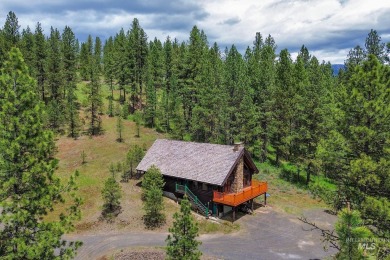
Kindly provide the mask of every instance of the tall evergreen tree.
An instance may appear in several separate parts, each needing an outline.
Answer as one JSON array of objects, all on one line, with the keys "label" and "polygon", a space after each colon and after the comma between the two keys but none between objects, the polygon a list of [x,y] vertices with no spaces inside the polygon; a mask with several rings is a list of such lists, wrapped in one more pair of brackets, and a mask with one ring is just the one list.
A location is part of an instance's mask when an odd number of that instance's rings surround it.
[{"label": "tall evergreen tree", "polygon": [[294,112],[294,106],[293,99],[295,92],[293,74],[293,64],[289,52],[285,49],[280,52],[278,63],[276,67],[276,82],[272,97],[274,102],[272,108],[274,112],[274,117],[272,121],[272,127],[274,130],[271,138],[272,144],[276,151],[276,163],[279,163],[280,158],[283,157],[288,160],[290,144],[289,134],[293,126]]},{"label": "tall evergreen tree", "polygon": [[276,78],[275,62],[276,54],[275,56],[276,45],[274,39],[269,35],[263,43],[261,34],[257,33],[253,45],[253,49],[251,55],[249,55],[248,64],[248,74],[250,87],[253,91],[253,102],[254,108],[258,116],[257,124],[253,127],[254,135],[258,135],[258,139],[252,140],[253,155],[263,161],[267,160],[268,147],[270,144],[270,139],[272,131],[271,126],[271,120],[273,117],[272,112],[273,114],[272,106],[273,102],[272,93],[275,87],[275,76]]},{"label": "tall evergreen tree", "polygon": [[198,235],[198,228],[197,224],[191,214],[191,205],[186,195],[180,204],[180,213],[176,212],[174,215],[174,219],[173,226],[169,230],[170,234],[166,240],[167,242],[167,259],[199,259],[202,254],[197,247],[202,243],[196,240],[196,238]]},{"label": "tall evergreen tree", "polygon": [[381,38],[378,34],[376,30],[371,29],[365,41],[365,47],[366,51],[365,52],[366,56],[373,55],[382,63],[384,63],[386,59],[386,54],[385,43],[381,42]]},{"label": "tall evergreen tree", "polygon": [[163,97],[161,101],[162,105],[159,110],[160,111],[159,118],[160,118],[159,123],[165,126],[163,128],[166,132],[168,127],[166,120],[165,122],[164,117],[168,112],[168,109],[165,105],[168,99],[167,95],[169,95],[166,88],[162,88],[165,87],[164,80],[164,56],[163,47],[161,42],[155,38],[153,42],[150,42],[149,47],[150,45],[148,68],[149,69],[148,76],[148,80],[146,88],[146,98],[145,117],[145,121],[148,126],[155,126],[155,122],[157,114],[157,91],[163,91]]},{"label": "tall evergreen tree", "polygon": [[87,106],[86,110],[88,114],[87,117],[89,120],[89,133],[92,135],[99,135],[102,131],[102,121],[99,113],[101,109],[103,103],[102,99],[101,86],[96,67],[92,65],[90,69],[90,73],[91,81],[87,86],[86,95],[87,93]]},{"label": "tall evergreen tree", "polygon": [[123,128],[124,130],[123,124],[123,120],[121,115],[120,114],[117,118],[117,121],[116,128],[118,136],[117,141],[119,142],[123,142]]},{"label": "tall evergreen tree", "polygon": [[240,123],[244,120],[239,121],[239,117],[243,118],[245,115],[242,114],[240,107],[243,101],[245,95],[248,95],[247,100],[248,102],[251,98],[252,93],[247,93],[251,91],[249,88],[249,81],[247,75],[247,70],[246,65],[241,55],[238,51],[234,45],[230,49],[226,54],[226,60],[224,66],[224,84],[223,88],[227,99],[224,101],[227,105],[226,112],[228,116],[225,120],[224,124],[225,126],[225,144],[232,144],[240,138],[240,131],[241,127]]},{"label": "tall evergreen tree", "polygon": [[5,44],[5,51],[8,52],[13,47],[17,47],[19,43],[20,39],[20,31],[19,33],[20,26],[18,22],[18,18],[16,16],[14,12],[10,11],[7,15],[6,19],[2,32],[4,36]]},{"label": "tall evergreen tree", "polygon": [[114,41],[112,37],[108,37],[110,38],[105,42],[103,49],[103,56],[104,72],[104,76],[106,81],[109,85],[111,92],[111,100],[115,99],[114,98],[114,93],[113,95],[114,88],[115,70],[114,49]]},{"label": "tall evergreen tree", "polygon": [[[123,29],[123,27],[116,36],[114,40],[114,57],[115,63],[114,72],[115,78],[119,87],[120,95],[120,102],[123,103],[126,99],[126,86],[129,84],[131,71],[129,65],[130,61],[128,52],[129,52],[127,39]],[[123,96],[121,95],[123,91]]]},{"label": "tall evergreen tree", "polygon": [[91,80],[91,74],[90,69],[92,65],[93,67],[93,47],[94,49],[92,37],[90,34],[87,39],[87,42],[83,42],[81,45],[80,56],[80,75],[83,81],[84,80]]},{"label": "tall evergreen tree", "polygon": [[200,72],[199,78],[200,78],[198,90],[198,101],[193,110],[193,116],[191,122],[191,134],[193,140],[204,142],[211,142],[224,143],[222,134],[224,131],[220,116],[221,111],[226,107],[222,101],[221,103],[221,95],[223,91],[223,82],[222,78],[223,74],[223,64],[221,58],[221,54],[218,45],[215,43],[211,49],[204,54],[204,61],[203,68]]},{"label": "tall evergreen tree", "polygon": [[79,137],[81,128],[80,116],[79,115],[79,103],[77,102],[77,98],[75,94],[73,89],[71,88],[68,93],[67,97],[67,101],[66,105],[67,109],[68,132],[70,137],[75,138],[75,139]]},{"label": "tall evergreen tree", "polygon": [[[375,235],[389,239],[389,223],[388,218],[389,212],[388,208],[390,195],[389,178],[390,165],[389,142],[390,138],[389,123],[390,112],[387,105],[390,101],[388,86],[390,78],[390,70],[388,66],[383,64],[373,55],[369,55],[368,60],[361,65],[356,67],[347,83],[338,85],[340,93],[337,98],[337,108],[341,111],[334,116],[336,127],[322,143],[320,148],[324,149],[322,159],[326,164],[335,167],[338,174],[334,177],[338,184],[338,192],[342,199],[351,202],[351,207],[362,212],[362,216]],[[386,244],[384,251],[389,251],[389,243]],[[336,143],[332,140],[336,137],[340,141]],[[338,157],[333,157],[336,150]]]},{"label": "tall evergreen tree", "polygon": [[48,111],[48,119],[50,128],[55,131],[58,132],[63,124],[65,119],[64,115],[65,109],[65,98],[63,94],[64,88],[64,70],[63,61],[60,56],[61,52],[61,38],[60,33],[57,29],[51,28],[50,39],[49,37],[47,72],[48,77],[47,80],[48,88],[50,96],[50,100],[47,107]]},{"label": "tall evergreen tree", "polygon": [[38,22],[36,26],[34,37],[34,42],[35,42],[33,50],[34,56],[34,65],[36,72],[37,86],[37,90],[40,94],[41,100],[47,104],[46,86],[47,76],[47,68],[46,63],[48,54],[47,51],[47,45],[41,24]]},{"label": "tall evergreen tree", "polygon": [[200,75],[204,67],[204,59],[207,49],[207,40],[203,32],[201,32],[195,25],[191,31],[189,40],[188,47],[183,46],[182,50],[183,56],[182,62],[184,62],[183,66],[180,68],[179,91],[182,101],[185,124],[185,128],[187,131],[190,130],[190,125],[191,125],[193,109],[199,101],[199,94],[201,79]]},{"label": "tall evergreen tree", "polygon": [[80,201],[77,197],[68,209],[66,214],[61,214],[60,219],[56,221],[48,221],[43,218],[56,204],[64,202],[63,193],[75,190],[74,176],[67,185],[62,185],[59,178],[54,174],[58,161],[53,158],[55,147],[52,132],[45,129],[44,122],[45,111],[35,91],[35,81],[31,78],[21,53],[18,49],[13,48],[9,54],[9,58],[1,72],[0,81],[0,131],[2,135],[0,139],[0,149],[2,155],[0,159],[0,203],[2,210],[0,221],[3,225],[0,231],[0,257],[4,259],[40,259],[73,258],[80,242],[67,242],[63,240],[63,234],[73,230],[73,221],[79,218],[80,214],[79,207]]},{"label": "tall evergreen tree", "polygon": [[142,183],[142,189],[144,201],[144,206],[145,214],[144,219],[145,225],[149,228],[155,228],[161,226],[165,221],[165,215],[161,212],[164,210],[163,197],[163,192],[164,182],[163,177],[160,171],[157,167],[153,166],[145,173]]},{"label": "tall evergreen tree", "polygon": [[76,90],[76,84],[77,76],[76,72],[77,66],[77,50],[76,39],[75,35],[70,27],[66,26],[62,34],[62,41],[61,50],[63,62],[64,89],[63,94],[64,99],[67,95],[67,92],[71,89]]},{"label": "tall evergreen tree", "polygon": [[76,70],[77,68],[77,45],[75,35],[70,27],[66,26],[62,34],[62,43],[61,48],[63,60],[63,71],[64,79],[63,98],[67,100],[66,107],[66,118],[69,131],[69,136],[76,139],[79,135],[80,127],[80,121],[78,107],[77,97],[75,94],[77,78]]},{"label": "tall evergreen tree", "polygon": [[142,103],[142,99],[143,87],[146,82],[147,68],[148,47],[147,36],[145,32],[140,25],[138,19],[134,18],[131,28],[128,32],[128,48],[129,62],[128,66],[130,66],[130,78],[131,92],[130,103],[132,111],[133,112],[140,107]]},{"label": "tall evergreen tree", "polygon": [[30,75],[34,76],[36,74],[35,71],[34,63],[35,59],[33,50],[35,46],[34,41],[34,35],[29,27],[28,27],[22,31],[20,43],[19,42],[21,52],[22,52],[24,59],[29,69],[30,73]]},{"label": "tall evergreen tree", "polygon": [[97,71],[99,74],[100,76],[102,73],[102,43],[100,38],[96,36],[95,41],[94,47],[94,51],[93,55],[95,60],[95,64]]}]

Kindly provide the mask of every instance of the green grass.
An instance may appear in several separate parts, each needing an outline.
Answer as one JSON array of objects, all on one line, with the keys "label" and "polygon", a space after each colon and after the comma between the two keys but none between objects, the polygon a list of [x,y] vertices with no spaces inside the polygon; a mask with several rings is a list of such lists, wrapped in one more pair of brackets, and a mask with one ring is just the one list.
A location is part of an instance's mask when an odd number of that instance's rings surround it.
[{"label": "green grass", "polygon": [[213,222],[208,220],[202,220],[200,221],[199,222],[199,232],[200,234],[219,233],[224,233],[226,234],[234,232],[239,230],[240,228],[239,224],[230,222],[228,221],[223,221],[220,223]]},{"label": "green grass", "polygon": [[[280,210],[290,214],[300,215],[305,209],[328,207],[325,203],[319,199],[313,197],[309,187],[303,184],[291,182],[285,179],[280,177],[282,169],[273,165],[268,162],[262,163],[255,161],[256,166],[259,170],[259,174],[255,174],[254,178],[260,180],[268,182],[268,194],[270,195],[267,199],[267,204],[278,210]],[[324,178],[316,177],[312,176],[312,180],[315,181],[320,180],[325,183],[327,180]],[[261,195],[258,199],[259,203],[263,201],[263,198]]]}]

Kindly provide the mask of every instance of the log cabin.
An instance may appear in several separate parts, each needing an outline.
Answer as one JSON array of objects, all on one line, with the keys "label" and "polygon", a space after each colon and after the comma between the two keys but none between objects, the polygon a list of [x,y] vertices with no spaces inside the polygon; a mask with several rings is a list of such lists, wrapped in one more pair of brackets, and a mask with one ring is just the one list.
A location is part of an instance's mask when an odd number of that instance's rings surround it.
[{"label": "log cabin", "polygon": [[207,217],[211,215],[220,217],[232,211],[233,213],[233,220],[235,220],[236,209],[244,205],[249,205],[253,211],[253,200],[264,193],[264,202],[266,202],[267,183],[258,181],[253,179],[253,175],[259,172],[251,157],[242,144],[229,145],[225,145],[179,141],[162,139],[157,139],[148,151],[136,169],[139,174],[143,174],[153,165],[159,168],[164,178],[165,182],[164,191],[171,194],[178,198],[186,194],[196,209]]}]

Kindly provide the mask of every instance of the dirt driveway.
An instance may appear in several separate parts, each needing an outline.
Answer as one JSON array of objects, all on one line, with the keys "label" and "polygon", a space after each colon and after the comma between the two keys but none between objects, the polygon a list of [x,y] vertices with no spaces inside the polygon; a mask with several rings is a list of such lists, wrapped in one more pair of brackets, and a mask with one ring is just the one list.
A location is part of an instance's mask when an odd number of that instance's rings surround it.
[{"label": "dirt driveway", "polygon": [[[306,231],[309,227],[298,220],[296,216],[278,212],[269,207],[257,209],[255,215],[247,215],[238,220],[242,228],[239,232],[232,234],[203,235],[199,238],[203,241],[201,249],[205,254],[223,259],[322,259],[336,252],[333,251],[324,252],[319,232],[311,231]],[[96,259],[106,254],[112,250],[136,246],[164,246],[167,233],[162,233],[146,232],[142,233],[106,234],[100,234],[80,236],[70,236],[66,239],[74,239],[81,240],[85,243],[78,253],[77,259]],[[305,215],[308,219],[317,223],[322,227],[327,228],[331,228],[335,221],[336,217],[328,214],[321,209],[306,211]]]}]

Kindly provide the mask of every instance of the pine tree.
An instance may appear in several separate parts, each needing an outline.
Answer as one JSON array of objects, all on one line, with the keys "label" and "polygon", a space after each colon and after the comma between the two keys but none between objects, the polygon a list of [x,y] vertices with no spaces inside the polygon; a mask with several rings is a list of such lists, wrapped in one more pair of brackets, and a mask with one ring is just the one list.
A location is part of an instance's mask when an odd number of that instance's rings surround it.
[{"label": "pine tree", "polygon": [[79,136],[81,128],[81,125],[79,113],[77,99],[76,95],[74,94],[74,90],[71,88],[68,93],[66,106],[67,108],[67,112],[68,128],[69,136],[75,139],[77,139]]},{"label": "pine tree", "polygon": [[34,35],[31,31],[30,27],[29,26],[25,29],[23,29],[21,38],[20,43],[20,49],[23,55],[25,61],[29,69],[31,77],[32,76],[36,75],[34,65],[35,59],[33,50],[35,46],[34,41]]},{"label": "pine tree", "polygon": [[156,166],[152,165],[147,171],[144,175],[142,182],[142,198],[145,199],[148,191],[155,187],[159,189],[163,188],[165,183],[164,182],[162,175],[160,171]]},{"label": "pine tree", "polygon": [[259,104],[258,108],[259,110],[259,120],[261,125],[260,130],[261,145],[260,152],[260,160],[264,161],[268,159],[268,148],[272,134],[275,129],[272,129],[272,120],[274,117],[274,112],[275,112],[272,108],[274,104],[273,94],[275,90],[276,78],[276,67],[275,60],[276,56],[275,52],[277,47],[275,41],[270,34],[265,40],[263,47],[260,54],[260,63],[261,73],[260,88],[258,92],[254,94],[254,98]]},{"label": "pine tree", "polygon": [[386,59],[386,54],[385,43],[381,43],[381,38],[378,34],[376,30],[371,29],[365,41],[365,50],[366,48],[365,54],[368,58],[369,55],[373,55],[382,63],[384,63]]},{"label": "pine tree", "polygon": [[3,64],[7,57],[6,57],[7,55],[6,50],[4,49],[6,49],[5,45],[6,47],[5,37],[3,32],[1,28],[0,29],[0,69],[3,65]]},{"label": "pine tree", "polygon": [[138,137],[139,139],[140,135],[140,128],[142,119],[142,115],[140,111],[136,111],[134,114],[134,121],[136,124],[136,130],[137,132],[136,137]]},{"label": "pine tree", "polygon": [[63,65],[62,60],[58,57],[61,52],[61,37],[59,32],[57,29],[51,28],[51,33],[50,33],[48,54],[47,73],[48,77],[47,80],[48,88],[50,96],[50,100],[47,107],[48,111],[48,122],[51,129],[56,132],[60,131],[65,119],[64,115],[65,107],[65,97],[63,96],[64,86]]},{"label": "pine tree", "polygon": [[[154,127],[155,125],[156,116],[159,115],[159,119],[159,123],[166,126],[162,128],[167,131],[169,127],[166,119],[167,109],[165,105],[168,101],[167,93],[169,93],[169,89],[165,88],[164,79],[164,56],[163,47],[161,42],[155,38],[154,41],[149,43],[150,49],[148,57],[149,58],[148,67],[149,70],[148,75],[148,79],[146,89],[146,96],[145,119],[146,125]],[[164,96],[161,100],[161,109],[157,109],[157,91],[161,90]],[[161,112],[157,115],[157,111]]]},{"label": "pine tree", "polygon": [[77,96],[75,95],[77,76],[76,72],[77,60],[77,45],[75,36],[73,32],[70,27],[66,26],[62,34],[62,44],[61,48],[63,60],[63,69],[64,81],[63,96],[67,101],[66,106],[66,118],[68,126],[69,132],[69,136],[76,139],[79,135],[80,127],[80,121],[78,107]]},{"label": "pine tree", "polygon": [[148,47],[147,36],[145,32],[140,25],[138,19],[134,18],[131,28],[128,32],[128,57],[131,75],[130,78],[131,94],[130,101],[131,109],[132,113],[141,106],[142,102],[143,85],[146,83],[147,67]]},{"label": "pine tree", "polygon": [[18,46],[20,39],[20,34],[19,30],[20,26],[18,23],[18,19],[15,14],[14,12],[10,11],[7,15],[7,17],[4,26],[2,30],[2,34],[4,35],[5,45],[5,52],[6,52],[10,51],[12,47],[18,47]]},{"label": "pine tree", "polygon": [[120,204],[120,200],[122,196],[121,191],[120,185],[119,184],[116,180],[114,174],[112,175],[114,176],[110,176],[106,181],[102,190],[102,196],[104,203],[103,205],[102,216],[107,219],[110,220],[114,217],[116,217],[120,212],[121,207]]},{"label": "pine tree", "polygon": [[76,71],[77,67],[77,61],[76,59],[77,55],[77,51],[76,40],[75,35],[70,27],[66,26],[62,34],[62,42],[61,49],[63,61],[63,65],[64,87],[63,93],[64,99],[67,95],[67,91],[68,93],[71,89],[76,90],[76,84],[77,76]]},{"label": "pine tree", "polygon": [[117,121],[116,128],[118,136],[117,141],[119,142],[123,142],[123,135],[122,137],[123,130],[123,121],[122,116],[118,116],[117,119]]},{"label": "pine tree", "polygon": [[224,103],[219,100],[223,90],[223,79],[222,81],[223,64],[221,60],[221,54],[218,45],[215,43],[212,48],[205,53],[203,58],[204,60],[203,69],[199,71],[198,79],[199,77],[198,94],[198,99],[197,103],[193,109],[191,123],[191,138],[196,141],[203,142],[209,142],[212,140],[218,143],[222,143],[220,130],[223,128],[219,123],[219,116],[221,111],[225,108]]},{"label": "pine tree", "polygon": [[0,131],[2,135],[0,139],[0,198],[2,209],[0,220],[2,227],[0,233],[0,257],[6,259],[39,259],[72,258],[81,242],[67,242],[63,240],[63,234],[73,230],[73,221],[80,217],[79,206],[81,202],[79,198],[72,196],[74,200],[64,215],[62,213],[58,221],[47,221],[43,218],[59,203],[64,203],[64,191],[73,194],[76,188],[73,175],[68,184],[63,185],[54,172],[59,162],[53,158],[55,150],[55,145],[52,132],[46,130],[44,123],[45,111],[35,91],[35,82],[30,76],[19,49],[13,48],[9,54],[9,58],[1,72],[0,81]]},{"label": "pine tree", "polygon": [[[129,150],[126,157],[126,163],[130,177],[131,178],[133,174],[133,172],[135,168],[142,159],[144,156],[144,152],[142,148],[140,146],[136,145],[132,145]],[[127,176],[124,177],[125,181],[127,181]]]},{"label": "pine tree", "polygon": [[292,128],[294,108],[293,98],[295,93],[294,89],[293,72],[293,64],[289,52],[285,49],[280,52],[278,63],[276,67],[276,83],[272,98],[274,102],[272,106],[274,113],[274,117],[272,121],[272,128],[273,130],[271,138],[272,145],[276,151],[276,156],[275,160],[277,164],[279,163],[281,156],[288,160],[289,150],[290,147],[289,142],[289,133]]},{"label": "pine tree", "polygon": [[200,259],[202,254],[197,247],[202,243],[196,240],[196,238],[198,235],[198,226],[191,214],[191,205],[186,195],[180,204],[180,213],[175,212],[173,226],[168,230],[171,234],[166,238],[167,246],[167,259]]},{"label": "pine tree", "polygon": [[99,114],[99,111],[102,106],[101,86],[100,82],[95,73],[96,72],[92,72],[91,74],[92,78],[91,83],[88,84],[87,89],[87,101],[88,105],[86,109],[88,113],[87,117],[89,120],[89,133],[92,135],[97,135],[101,133],[102,131],[102,122],[101,118]]},{"label": "pine tree", "polygon": [[108,107],[107,114],[110,116],[108,117],[113,117],[114,115],[114,111],[113,98],[114,97],[110,96],[108,98],[109,104],[108,102]]},{"label": "pine tree", "polygon": [[338,221],[335,226],[336,232],[339,238],[339,243],[340,251],[335,258],[340,259],[346,259],[350,260],[367,258],[367,252],[364,251],[363,248],[359,248],[362,242],[358,243],[361,241],[367,240],[372,237],[371,233],[367,228],[363,226],[363,222],[358,211],[343,209],[338,215]]},{"label": "pine tree", "polygon": [[94,51],[93,56],[95,60],[94,62],[95,62],[96,69],[99,75],[101,75],[102,71],[102,45],[101,41],[99,37],[97,37],[95,38]]},{"label": "pine tree", "polygon": [[83,43],[85,42],[81,43],[80,56],[80,60],[79,69],[80,75],[82,80],[88,80],[88,62],[89,56],[87,43]]},{"label": "pine tree", "polygon": [[40,94],[41,100],[47,104],[46,90],[45,85],[46,87],[47,75],[47,68],[46,64],[47,58],[47,45],[41,24],[38,22],[36,26],[34,37],[34,42],[35,42],[33,50],[34,56],[35,57],[34,61],[34,65],[36,73],[37,85],[37,90]]},{"label": "pine tree", "polygon": [[181,96],[183,108],[183,116],[185,123],[185,130],[190,130],[193,112],[194,107],[196,106],[199,100],[199,91],[201,87],[200,84],[201,79],[200,77],[201,73],[204,68],[204,56],[207,50],[207,39],[205,39],[204,33],[199,30],[195,25],[191,31],[188,46],[183,45],[181,51],[183,56],[181,62],[184,62],[183,66],[180,68],[179,88],[179,92]]},{"label": "pine tree", "polygon": [[80,75],[83,81],[84,80],[92,80],[91,77],[91,69],[90,71],[91,66],[94,66],[93,53],[93,47],[94,49],[92,37],[90,34],[87,39],[87,42],[83,42],[81,45],[80,56]]},{"label": "pine tree", "polygon": [[164,182],[163,177],[159,169],[153,166],[145,173],[142,183],[142,189],[144,201],[144,211],[145,209],[144,221],[145,225],[149,228],[155,228],[161,226],[165,221],[165,215],[161,212],[164,210],[163,197],[163,190]]},{"label": "pine tree", "polygon": [[241,126],[239,120],[238,122],[238,117],[242,117],[243,115],[240,110],[240,107],[243,101],[244,96],[248,94],[249,88],[246,65],[241,55],[238,51],[234,45],[233,45],[230,50],[226,51],[226,60],[224,66],[224,84],[223,88],[227,99],[224,101],[227,105],[226,110],[227,116],[224,123],[225,127],[225,144],[232,144],[239,139]]},{"label": "pine tree", "polygon": [[[129,83],[131,71],[129,67],[130,60],[129,59],[129,48],[126,36],[124,32],[123,27],[115,37],[114,42],[114,72],[115,78],[119,87],[120,94],[120,98],[119,100],[122,105],[126,99],[126,87]],[[121,95],[123,91],[123,96]]]},{"label": "pine tree", "polygon": [[[389,122],[390,112],[387,106],[390,102],[390,96],[388,90],[388,84],[390,77],[390,70],[388,66],[384,65],[373,55],[369,55],[368,60],[363,62],[362,66],[357,66],[346,83],[339,84],[336,107],[339,112],[334,115],[335,126],[326,139],[321,141],[321,154],[324,165],[331,169],[336,169],[335,180],[338,184],[338,194],[345,200],[351,202],[351,207],[362,212],[362,216],[368,226],[376,236],[389,238],[389,223],[384,216],[389,215],[389,186],[390,156],[389,152],[390,128]],[[389,250],[389,244],[386,244],[383,250]]]},{"label": "pine tree", "polygon": [[[89,36],[88,41],[89,50],[90,56],[87,69],[88,75],[90,82],[87,86],[86,90],[87,98],[87,105],[86,109],[87,113],[87,117],[89,120],[89,133],[92,135],[98,135],[103,131],[102,126],[102,121],[100,115],[102,113],[103,105],[101,85],[100,78],[99,66],[100,58],[96,58],[95,55],[92,55],[92,38],[93,37]],[[94,53],[99,55],[99,50],[95,49]]]},{"label": "pine tree", "polygon": [[[114,87],[115,66],[114,53],[114,41],[112,37],[108,37],[110,38],[105,42],[103,49],[103,56],[104,72],[104,76],[106,81],[109,85],[111,92],[111,100],[115,99],[114,98],[114,93],[113,95]],[[109,116],[112,116],[111,112]]]},{"label": "pine tree", "polygon": [[308,117],[313,111],[307,110],[306,105],[307,105],[314,100],[305,99],[308,87],[310,83],[307,68],[309,64],[310,55],[306,47],[302,46],[301,50],[298,55],[293,67],[293,80],[290,99],[290,110],[289,130],[285,140],[287,151],[287,155],[290,162],[294,163],[297,167],[297,174],[295,178],[297,182],[301,182],[300,173],[308,155],[308,145],[310,141],[310,131],[308,127]]}]

